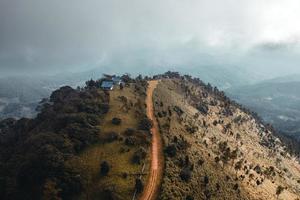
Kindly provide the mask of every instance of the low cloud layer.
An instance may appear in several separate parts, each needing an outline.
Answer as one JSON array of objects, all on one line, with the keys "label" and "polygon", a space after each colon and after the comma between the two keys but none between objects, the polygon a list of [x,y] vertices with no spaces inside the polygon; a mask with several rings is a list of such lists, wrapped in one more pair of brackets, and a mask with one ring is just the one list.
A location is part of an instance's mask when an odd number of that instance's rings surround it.
[{"label": "low cloud layer", "polygon": [[[300,37],[300,28],[298,24],[300,4],[299,0],[247,0],[243,1],[233,0],[164,0],[154,0],[150,1],[142,0],[123,1],[119,0],[91,0],[87,1],[73,0],[54,0],[50,1],[32,0],[0,0],[0,70],[1,74],[32,73],[54,73],[66,71],[75,71],[110,65],[117,68],[121,66],[126,68],[130,71],[142,67],[153,68],[163,66],[197,66],[213,64],[218,65],[236,65],[252,68],[259,68],[264,67],[275,72],[281,73],[283,63],[288,73],[299,73],[298,45]],[[274,54],[279,59],[280,63],[273,61]]]}]

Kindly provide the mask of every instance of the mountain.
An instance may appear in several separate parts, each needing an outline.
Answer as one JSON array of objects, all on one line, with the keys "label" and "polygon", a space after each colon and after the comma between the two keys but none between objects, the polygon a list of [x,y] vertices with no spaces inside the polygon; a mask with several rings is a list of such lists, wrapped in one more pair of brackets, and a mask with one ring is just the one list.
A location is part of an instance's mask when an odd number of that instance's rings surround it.
[{"label": "mountain", "polygon": [[258,200],[263,199],[300,199],[300,166],[297,157],[289,153],[290,151],[280,139],[274,136],[272,128],[263,124],[253,113],[226,97],[224,93],[197,78],[186,75],[182,76],[176,71],[150,77],[139,76],[134,79],[127,75],[121,76],[125,84],[108,91],[97,88],[99,84],[91,81],[85,86],[77,89],[67,86],[62,87],[52,93],[48,101],[43,102],[40,113],[33,119],[7,119],[0,122],[0,194],[3,200],[10,199],[93,199],[108,200],[131,199],[185,199],[189,200],[220,199]]},{"label": "mountain", "polygon": [[299,124],[300,120],[300,81],[297,81],[297,76],[293,76],[291,77],[287,77],[269,80],[261,83],[240,87],[230,89],[226,91],[230,96],[238,102],[246,106],[252,110],[256,112],[267,122],[272,124],[279,132],[292,137],[300,141],[300,128]]},{"label": "mountain", "polygon": [[288,82],[299,82],[300,80],[300,74],[294,74],[290,75],[277,77],[272,79],[264,80],[264,82],[274,83],[283,82],[281,83]]},{"label": "mountain", "polygon": [[182,73],[191,72],[187,74],[191,74],[196,77],[201,77],[201,80],[207,83],[213,84],[222,90],[228,89],[229,88],[247,85],[254,83],[262,79],[259,78],[259,77],[248,70],[242,67],[236,66],[211,65],[206,65],[208,66],[194,66],[184,67],[182,68],[178,67],[178,71]]}]

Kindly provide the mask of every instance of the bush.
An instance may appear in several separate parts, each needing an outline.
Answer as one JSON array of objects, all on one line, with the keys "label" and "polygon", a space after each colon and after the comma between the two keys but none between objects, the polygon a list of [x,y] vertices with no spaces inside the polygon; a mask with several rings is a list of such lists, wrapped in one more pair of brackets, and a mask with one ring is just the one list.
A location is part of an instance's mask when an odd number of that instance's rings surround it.
[{"label": "bush", "polygon": [[277,199],[279,195],[283,192],[284,188],[284,187],[280,185],[276,188],[276,191]]},{"label": "bush", "polygon": [[112,119],[112,124],[116,125],[120,125],[122,121],[120,118],[116,118],[116,117]]},{"label": "bush", "polygon": [[180,173],[180,178],[184,181],[188,182],[191,178],[191,170],[187,167],[186,167],[182,169]]},{"label": "bush", "polygon": [[124,135],[128,136],[132,136],[136,131],[136,130],[132,128],[128,128],[124,131]]},{"label": "bush", "polygon": [[209,183],[209,178],[206,174],[204,177],[204,184],[206,187]]},{"label": "bush", "polygon": [[142,148],[138,149],[135,153],[134,151],[134,154],[132,158],[132,162],[136,164],[141,164],[141,161],[143,158],[144,160],[147,154],[145,149],[141,147]]},{"label": "bush", "polygon": [[119,134],[113,131],[110,132],[105,134],[104,138],[104,142],[110,142],[108,143],[118,140],[119,136]]},{"label": "bush", "polygon": [[137,180],[136,178],[135,184],[135,188],[137,192],[137,193],[141,193],[143,191],[144,187],[142,180],[138,178]]},{"label": "bush", "polygon": [[141,130],[150,131],[150,130],[153,126],[153,122],[149,119],[146,117],[142,119],[141,120],[139,123],[139,129]]},{"label": "bush", "polygon": [[202,102],[200,102],[196,107],[199,112],[205,115],[207,115],[209,110],[208,106]]},{"label": "bush", "polygon": [[186,198],[186,200],[194,200],[194,197],[190,195],[189,194]]},{"label": "bush", "polygon": [[261,174],[262,171],[260,166],[258,165],[254,168],[254,172],[255,170],[257,174]]},{"label": "bush", "polygon": [[106,176],[109,172],[110,171],[110,167],[107,161],[103,161],[100,166],[100,173],[102,176]]},{"label": "bush", "polygon": [[169,157],[173,157],[176,156],[177,150],[174,144],[173,144],[171,145],[170,145],[165,148],[165,152]]},{"label": "bush", "polygon": [[133,146],[137,144],[137,139],[135,137],[131,136],[125,139],[125,144],[129,146]]}]

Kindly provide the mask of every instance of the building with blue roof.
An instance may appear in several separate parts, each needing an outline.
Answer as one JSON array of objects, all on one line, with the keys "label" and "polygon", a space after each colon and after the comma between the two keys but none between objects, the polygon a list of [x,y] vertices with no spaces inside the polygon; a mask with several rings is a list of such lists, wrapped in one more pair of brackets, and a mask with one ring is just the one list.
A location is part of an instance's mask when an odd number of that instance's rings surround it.
[{"label": "building with blue roof", "polygon": [[104,80],[103,82],[102,80],[101,87],[102,89],[107,90],[113,90],[114,86],[114,81],[110,80]]}]

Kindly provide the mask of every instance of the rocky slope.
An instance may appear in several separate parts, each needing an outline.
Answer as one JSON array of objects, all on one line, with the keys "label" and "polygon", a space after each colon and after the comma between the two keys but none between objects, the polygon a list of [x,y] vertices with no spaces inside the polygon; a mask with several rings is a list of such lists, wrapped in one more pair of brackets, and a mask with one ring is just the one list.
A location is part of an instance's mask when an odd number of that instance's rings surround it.
[{"label": "rocky slope", "polygon": [[285,147],[279,139],[273,136],[271,130],[260,123],[258,119],[249,112],[227,98],[223,93],[214,88],[188,76],[181,77],[173,74],[172,79],[161,79],[154,94],[155,108],[165,146],[165,155],[166,159],[165,172],[161,189],[160,199],[262,199],[296,199],[300,197],[300,166],[296,159],[287,152]]}]

